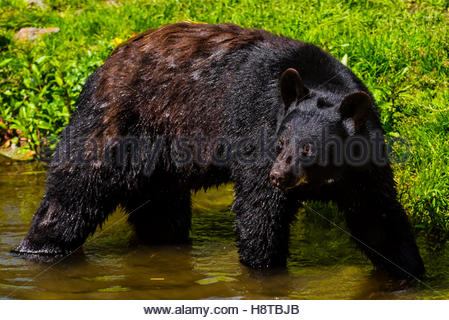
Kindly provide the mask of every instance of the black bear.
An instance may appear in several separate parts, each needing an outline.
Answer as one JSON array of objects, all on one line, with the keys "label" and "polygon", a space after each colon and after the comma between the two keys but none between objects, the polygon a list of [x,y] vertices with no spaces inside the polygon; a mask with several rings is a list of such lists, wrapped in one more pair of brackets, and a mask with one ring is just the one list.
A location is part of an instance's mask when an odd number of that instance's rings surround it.
[{"label": "black bear", "polygon": [[14,252],[26,255],[65,255],[80,247],[84,242],[120,203],[128,209],[130,222],[141,239],[148,242],[176,243],[188,241],[191,216],[191,191],[230,182],[234,182],[235,196],[232,208],[236,220],[235,224],[241,263],[257,269],[285,266],[288,253],[289,227],[302,201],[315,200],[334,201],[345,214],[348,228],[359,247],[377,267],[394,276],[405,278],[422,276],[424,269],[407,216],[398,202],[391,168],[385,157],[384,139],[376,107],[365,85],[343,64],[316,46],[259,30],[246,29],[230,24],[221,25],[179,23],[144,32],[118,47],[98,70],[90,76],[80,95],[76,111],[62,135],[49,169],[45,195],[33,218],[30,231]]}]

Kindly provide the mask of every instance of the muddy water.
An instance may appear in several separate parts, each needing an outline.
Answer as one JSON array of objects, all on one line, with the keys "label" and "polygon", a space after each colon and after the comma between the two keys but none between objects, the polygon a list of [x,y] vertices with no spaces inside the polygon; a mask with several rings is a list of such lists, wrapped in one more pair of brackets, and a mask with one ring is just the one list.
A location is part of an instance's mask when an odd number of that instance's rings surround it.
[{"label": "muddy water", "polygon": [[[428,272],[423,284],[410,288],[373,272],[370,264],[355,248],[344,233],[310,212],[300,211],[291,237],[291,254],[287,269],[269,272],[256,272],[239,264],[233,229],[233,217],[229,210],[232,199],[232,186],[224,186],[216,190],[198,193],[193,197],[193,215],[192,244],[182,246],[145,246],[137,244],[132,230],[127,223],[125,213],[119,209],[111,216],[106,225],[86,242],[82,252],[77,253],[54,265],[37,264],[12,255],[8,252],[17,245],[27,232],[31,218],[40,201],[44,188],[45,168],[36,163],[15,163],[0,157],[0,298],[5,299],[237,299],[422,299],[449,299],[449,247],[420,240],[420,245]],[[323,206],[316,205],[316,209],[344,227],[340,217]]]}]

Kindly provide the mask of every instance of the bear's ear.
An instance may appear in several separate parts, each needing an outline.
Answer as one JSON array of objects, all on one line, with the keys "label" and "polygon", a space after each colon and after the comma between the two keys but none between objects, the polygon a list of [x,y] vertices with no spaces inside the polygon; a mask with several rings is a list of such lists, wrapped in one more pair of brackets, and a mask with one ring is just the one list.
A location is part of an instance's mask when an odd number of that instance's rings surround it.
[{"label": "bear's ear", "polygon": [[280,91],[286,110],[292,103],[296,102],[307,94],[307,90],[304,86],[303,82],[297,70],[292,68],[287,68],[282,74],[280,78]]},{"label": "bear's ear", "polygon": [[[360,91],[348,95],[344,98],[339,108],[340,115],[342,120],[349,131],[354,131],[354,133],[358,133],[363,129],[368,118],[369,113],[372,103],[370,96],[366,92]],[[347,120],[351,120],[348,124]]]}]

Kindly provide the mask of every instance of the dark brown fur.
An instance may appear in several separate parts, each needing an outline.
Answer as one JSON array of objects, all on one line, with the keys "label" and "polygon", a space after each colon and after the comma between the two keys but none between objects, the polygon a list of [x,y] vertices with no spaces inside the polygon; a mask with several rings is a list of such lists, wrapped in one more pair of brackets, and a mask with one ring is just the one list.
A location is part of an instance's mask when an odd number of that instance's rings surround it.
[{"label": "dark brown fur", "polygon": [[[204,104],[204,100],[211,92],[209,88],[213,85],[214,105],[219,106],[221,97],[226,88],[226,81],[213,84],[206,84],[200,80],[202,72],[207,72],[229,52],[273,36],[262,30],[247,30],[231,24],[221,25],[179,23],[166,26],[156,30],[149,30],[129,40],[117,48],[103,66],[97,91],[97,99],[113,105],[103,117],[104,126],[99,127],[95,135],[113,136],[117,134],[116,129],[121,121],[120,117],[123,112],[134,112],[147,123],[152,123],[155,133],[181,136],[190,135],[192,126],[200,132],[207,132],[209,136],[213,128],[219,127],[213,124],[221,118],[222,110]],[[193,116],[197,114],[203,114],[201,118]],[[187,117],[190,122],[184,122]],[[217,84],[223,87],[216,88]],[[132,106],[127,102],[132,101]]]}]

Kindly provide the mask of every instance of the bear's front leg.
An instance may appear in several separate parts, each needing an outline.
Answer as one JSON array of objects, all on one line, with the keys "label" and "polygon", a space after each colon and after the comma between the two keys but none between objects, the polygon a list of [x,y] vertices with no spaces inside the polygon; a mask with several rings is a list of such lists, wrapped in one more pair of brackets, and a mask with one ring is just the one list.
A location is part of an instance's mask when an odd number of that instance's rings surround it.
[{"label": "bear's front leg", "polygon": [[351,190],[344,196],[340,196],[337,202],[339,206],[345,213],[347,225],[358,247],[362,250],[375,266],[392,276],[400,278],[420,278],[424,272],[424,266],[408,218],[401,205],[396,199],[396,193],[391,173],[378,172],[375,177],[362,177],[353,182]]},{"label": "bear's front leg", "polygon": [[252,268],[261,269],[285,266],[288,254],[288,248],[291,222],[298,208],[295,202],[289,200],[284,192],[272,185],[268,180],[268,171],[266,175],[259,176],[249,174],[235,182],[235,198],[233,204],[233,209],[236,219],[236,228],[240,258],[242,263]]}]

